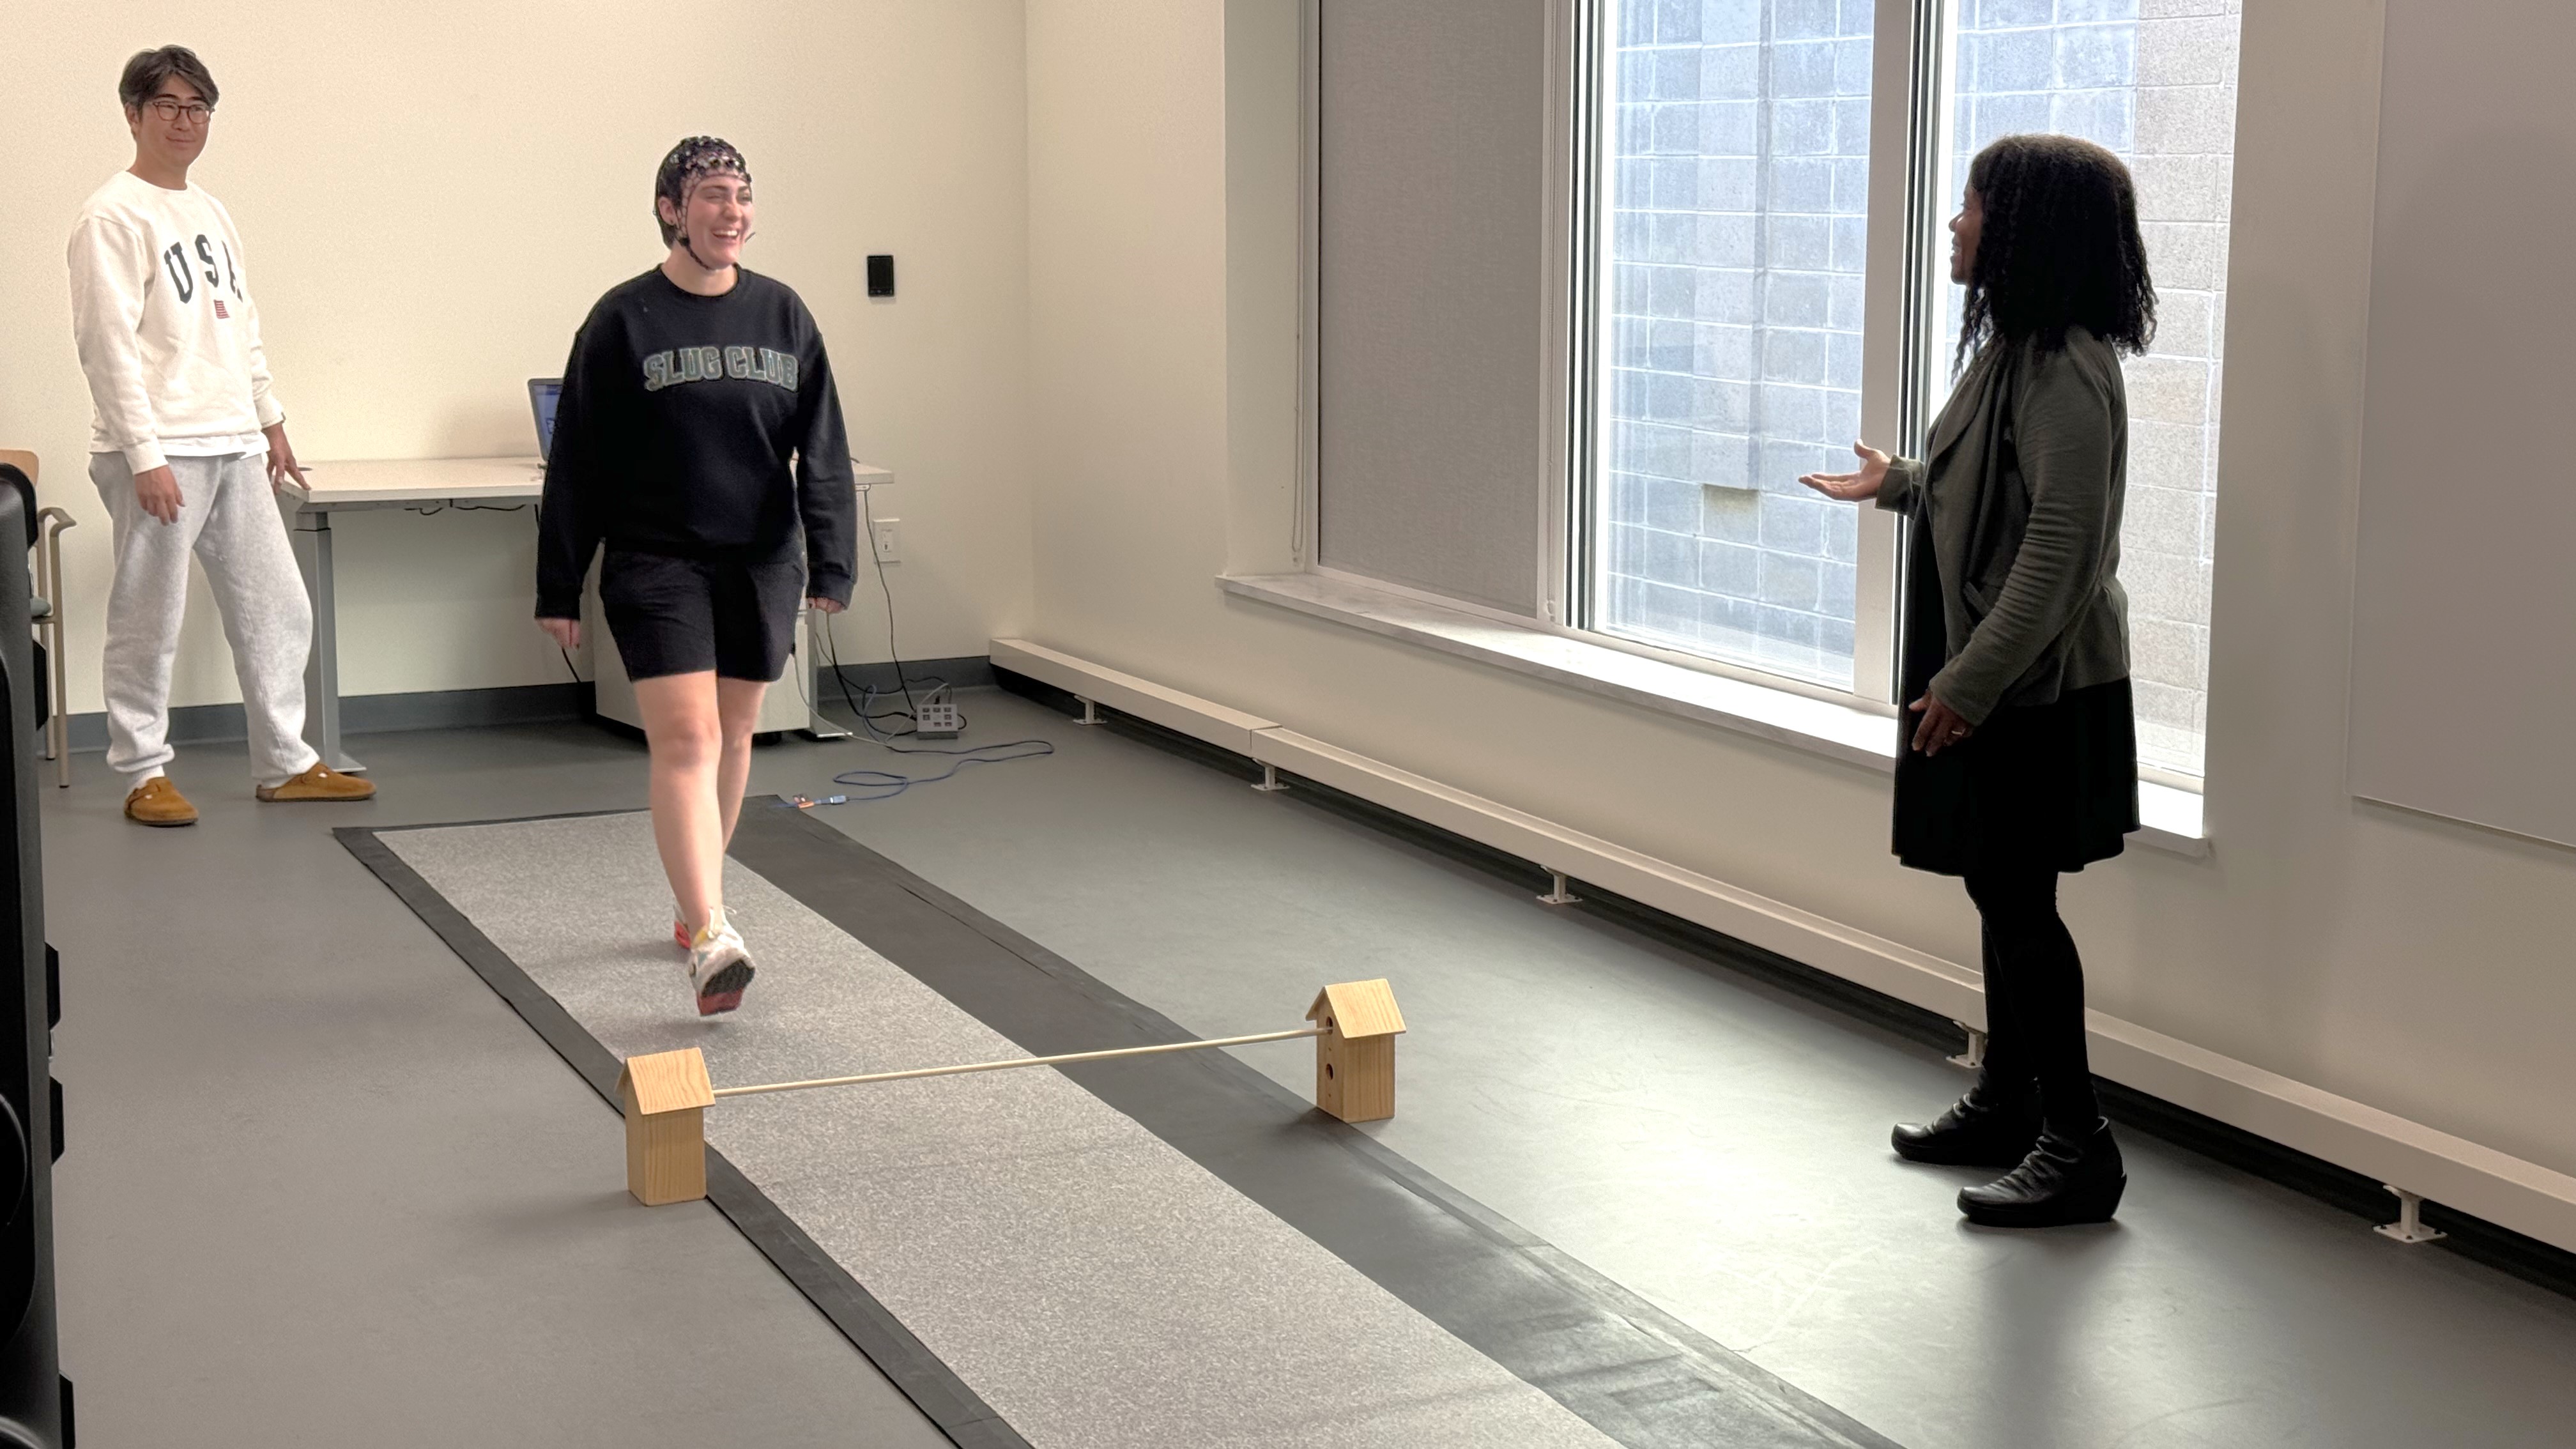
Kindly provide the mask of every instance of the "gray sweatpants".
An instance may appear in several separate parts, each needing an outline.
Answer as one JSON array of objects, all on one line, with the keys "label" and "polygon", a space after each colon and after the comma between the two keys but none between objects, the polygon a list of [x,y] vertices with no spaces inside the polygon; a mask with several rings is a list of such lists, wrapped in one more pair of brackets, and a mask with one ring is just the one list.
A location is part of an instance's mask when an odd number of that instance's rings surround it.
[{"label": "gray sweatpants", "polygon": [[119,453],[92,454],[90,473],[112,517],[114,568],[107,609],[103,684],[110,739],[106,762],[134,787],[163,772],[175,753],[167,742],[168,694],[185,608],[191,552],[205,570],[231,649],[244,705],[253,780],[261,786],[277,785],[310,767],[319,758],[301,737],[305,716],[303,674],[311,646],[312,612],[265,469],[265,453],[169,458],[184,500],[176,524],[165,524],[140,509],[128,463]]}]

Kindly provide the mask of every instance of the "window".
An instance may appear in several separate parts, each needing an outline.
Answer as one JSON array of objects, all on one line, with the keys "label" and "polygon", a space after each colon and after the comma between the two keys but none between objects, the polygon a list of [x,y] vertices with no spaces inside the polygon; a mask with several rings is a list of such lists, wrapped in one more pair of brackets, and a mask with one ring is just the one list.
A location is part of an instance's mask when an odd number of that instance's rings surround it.
[{"label": "window", "polygon": [[[2121,574],[2129,592],[2142,765],[2190,777],[2201,771],[2239,0],[1917,0],[1910,70],[1903,94],[1881,88],[1872,41],[1878,0],[1588,0],[1577,48],[1577,344],[1569,599],[1573,627],[1877,700],[1890,688],[1855,663],[1891,659],[1865,632],[1889,627],[1890,553],[1863,540],[1881,521],[1813,497],[1795,481],[1801,471],[1847,467],[1866,393],[1905,401],[1871,416],[1929,418],[1948,388],[1961,289],[1941,283],[1936,323],[1873,373],[1864,362],[1864,332],[1906,327],[1902,286],[1874,313],[1864,253],[1872,227],[1909,229],[1895,187],[1871,193],[1871,165],[1904,166],[1914,195],[1911,276],[1941,257],[1967,159],[1999,134],[2047,129],[2095,139],[2131,164],[2159,300],[2159,334],[2149,354],[2127,361],[2131,449]],[[1872,148],[1872,105],[1903,108],[1919,141],[1910,156]],[[1919,448],[1919,439],[1870,434],[1882,447]]]},{"label": "window", "polygon": [[1606,246],[1595,271],[1604,287],[1593,506],[1591,626],[1607,633],[1850,690],[1854,683],[1859,518],[1797,484],[1860,434],[1864,251],[1868,218],[1872,7],[1868,0],[1608,0],[1605,108]]}]

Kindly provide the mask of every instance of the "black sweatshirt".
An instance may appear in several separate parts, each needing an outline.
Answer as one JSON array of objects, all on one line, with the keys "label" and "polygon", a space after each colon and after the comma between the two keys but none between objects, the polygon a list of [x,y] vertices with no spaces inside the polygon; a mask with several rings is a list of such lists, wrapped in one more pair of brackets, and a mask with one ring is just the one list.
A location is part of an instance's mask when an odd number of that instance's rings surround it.
[{"label": "black sweatshirt", "polygon": [[676,286],[657,268],[606,293],[577,333],[565,372],[542,491],[536,617],[578,618],[584,577],[597,546],[646,554],[766,562],[791,557],[801,524],[808,573],[807,595],[847,603],[854,578],[857,507],[842,417],[822,340],[809,312],[790,287],[744,269],[723,296],[702,297]]}]

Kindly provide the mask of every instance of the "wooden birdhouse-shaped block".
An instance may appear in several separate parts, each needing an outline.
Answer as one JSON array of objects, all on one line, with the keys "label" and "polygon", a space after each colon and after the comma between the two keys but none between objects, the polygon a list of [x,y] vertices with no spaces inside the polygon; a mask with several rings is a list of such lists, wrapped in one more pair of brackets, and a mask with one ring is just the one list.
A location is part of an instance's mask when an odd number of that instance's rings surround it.
[{"label": "wooden birdhouse-shaped block", "polygon": [[702,1199],[706,1194],[703,1112],[715,1099],[701,1051],[692,1049],[629,1058],[617,1083],[625,1117],[628,1181],[631,1194],[646,1206]]},{"label": "wooden birdhouse-shaped block", "polygon": [[1381,1120],[1394,1115],[1395,1037],[1407,1030],[1388,981],[1382,979],[1326,986],[1306,1016],[1323,1029],[1317,1037],[1316,1102],[1319,1109],[1348,1123]]}]

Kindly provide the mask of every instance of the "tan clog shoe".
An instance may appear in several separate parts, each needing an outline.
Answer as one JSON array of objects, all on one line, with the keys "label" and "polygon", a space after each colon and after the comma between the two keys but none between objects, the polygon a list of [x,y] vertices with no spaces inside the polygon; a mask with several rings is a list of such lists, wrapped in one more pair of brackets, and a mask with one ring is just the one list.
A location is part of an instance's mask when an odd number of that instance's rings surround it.
[{"label": "tan clog shoe", "polygon": [[318,762],[307,770],[278,785],[258,787],[255,793],[259,800],[265,802],[343,802],[364,800],[374,796],[376,787],[368,780],[333,770],[325,764]]},{"label": "tan clog shoe", "polygon": [[192,825],[198,820],[198,811],[175,787],[166,776],[155,776],[134,789],[125,800],[124,813],[127,818],[149,826],[172,827]]}]

